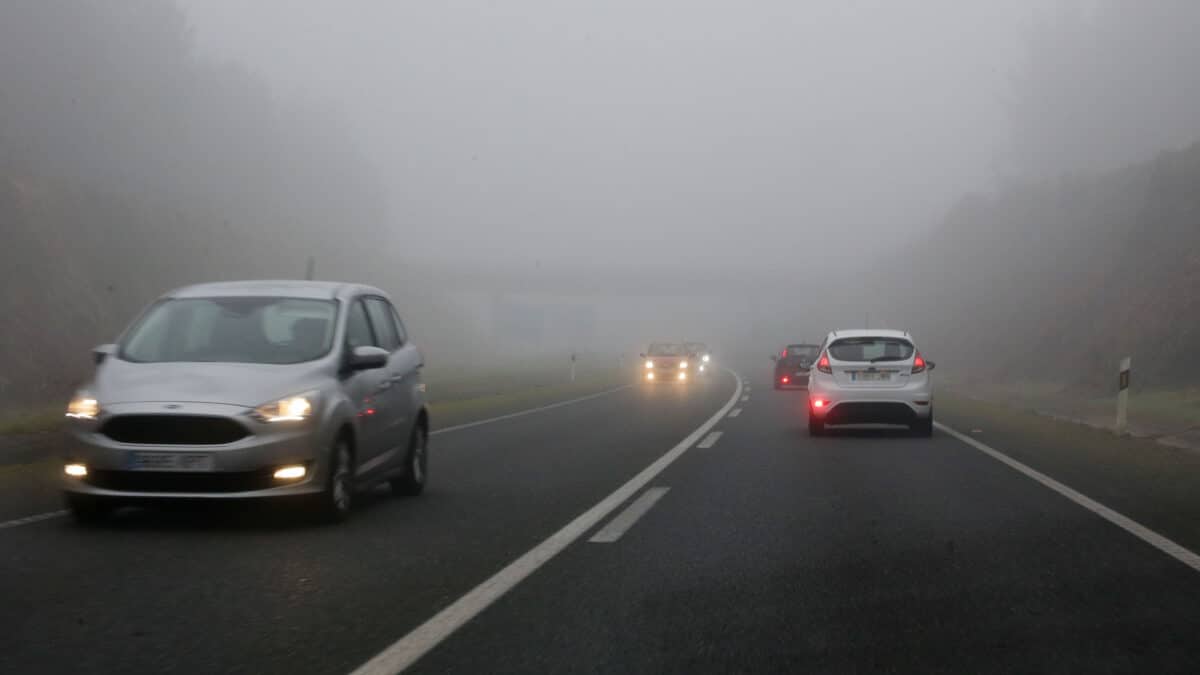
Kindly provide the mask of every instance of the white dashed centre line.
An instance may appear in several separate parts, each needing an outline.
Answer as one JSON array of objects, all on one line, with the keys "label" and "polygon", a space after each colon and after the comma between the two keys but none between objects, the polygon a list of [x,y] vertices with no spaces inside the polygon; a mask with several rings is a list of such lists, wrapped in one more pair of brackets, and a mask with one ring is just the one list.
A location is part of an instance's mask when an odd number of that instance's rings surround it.
[{"label": "white dashed centre line", "polygon": [[735,418],[739,416],[742,412],[742,408],[736,408],[729,413],[728,417]]},{"label": "white dashed centre line", "polygon": [[592,537],[588,541],[594,543],[612,543],[618,541],[640,518],[644,516],[669,489],[669,487],[654,487],[647,490]]},{"label": "white dashed centre line", "polygon": [[696,446],[701,449],[707,449],[713,447],[723,434],[723,432],[717,431],[711,433]]}]

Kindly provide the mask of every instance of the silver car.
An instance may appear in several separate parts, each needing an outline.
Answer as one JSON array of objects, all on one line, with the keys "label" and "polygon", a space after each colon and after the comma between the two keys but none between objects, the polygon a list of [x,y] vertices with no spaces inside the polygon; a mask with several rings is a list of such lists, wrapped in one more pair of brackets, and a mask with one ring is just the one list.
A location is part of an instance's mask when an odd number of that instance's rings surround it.
[{"label": "silver car", "polygon": [[378,289],[354,284],[293,281],[252,281],[196,285],[171,292],[150,306],[124,333],[118,344],[97,347],[95,377],[68,405],[71,433],[64,459],[65,496],[69,508],[79,521],[96,521],[120,504],[170,499],[295,498],[308,503],[327,519],[342,520],[350,513],[353,492],[387,480],[398,494],[420,495],[427,481],[429,418],[421,376],[422,359],[388,297]]}]

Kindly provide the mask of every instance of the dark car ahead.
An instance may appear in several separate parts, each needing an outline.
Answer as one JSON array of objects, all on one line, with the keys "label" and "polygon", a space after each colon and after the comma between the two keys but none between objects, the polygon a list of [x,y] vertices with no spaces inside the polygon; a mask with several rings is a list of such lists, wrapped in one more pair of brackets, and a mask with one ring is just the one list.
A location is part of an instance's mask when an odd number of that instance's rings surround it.
[{"label": "dark car ahead", "polygon": [[809,379],[809,373],[812,365],[815,361],[820,350],[820,346],[815,344],[789,344],[779,354],[771,357],[775,361],[774,378],[774,389],[781,389],[789,387],[807,387]]}]

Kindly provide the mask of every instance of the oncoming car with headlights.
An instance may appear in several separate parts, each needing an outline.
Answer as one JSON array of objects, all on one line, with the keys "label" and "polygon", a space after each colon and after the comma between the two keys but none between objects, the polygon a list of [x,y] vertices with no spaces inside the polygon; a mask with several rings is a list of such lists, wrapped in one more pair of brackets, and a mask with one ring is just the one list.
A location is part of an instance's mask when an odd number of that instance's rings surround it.
[{"label": "oncoming car with headlights", "polygon": [[97,347],[94,379],[68,404],[70,435],[64,458],[65,497],[68,507],[80,522],[99,519],[120,504],[176,499],[291,498],[306,502],[331,521],[347,517],[355,491],[387,480],[398,494],[420,495],[427,481],[429,420],[420,373],[423,362],[386,293],[367,286],[326,282],[256,281],[204,284],[173,291],[152,304],[115,344]]},{"label": "oncoming car with headlights", "polygon": [[830,333],[821,347],[816,362],[810,371],[808,423],[811,435],[821,435],[828,425],[855,424],[883,424],[906,425],[917,435],[930,436],[933,429],[933,396],[930,372],[936,365],[923,357],[908,333],[894,330],[847,330]]},{"label": "oncoming car with headlights", "polygon": [[651,344],[646,352],[640,356],[644,360],[641,379],[648,383],[657,383],[670,382],[681,383],[686,382],[692,377],[697,366],[690,358],[685,345],[677,343],[656,342]]},{"label": "oncoming car with headlights", "polygon": [[712,358],[709,349],[705,343],[701,342],[688,342],[684,344],[690,360],[695,366],[696,373],[705,374],[711,371],[712,365]]}]

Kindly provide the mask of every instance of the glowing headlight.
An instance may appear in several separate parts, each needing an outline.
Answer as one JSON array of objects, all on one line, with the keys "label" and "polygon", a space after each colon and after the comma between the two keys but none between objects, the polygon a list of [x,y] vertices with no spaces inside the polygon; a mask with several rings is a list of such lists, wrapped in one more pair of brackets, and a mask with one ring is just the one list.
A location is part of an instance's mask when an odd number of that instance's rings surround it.
[{"label": "glowing headlight", "polygon": [[684,369],[688,368],[688,362],[686,361],[682,361],[678,364],[680,369]]},{"label": "glowing headlight", "polygon": [[701,372],[705,372],[705,367],[706,366],[702,365],[699,367],[699,371]]},{"label": "glowing headlight", "polygon": [[651,360],[647,360],[645,363],[645,368],[650,369],[654,367],[654,362]]},{"label": "glowing headlight", "polygon": [[707,354],[703,355],[702,360],[705,364],[706,363],[710,362],[710,355]]},{"label": "glowing headlight", "polygon": [[86,394],[79,394],[69,402],[66,416],[71,418],[91,420],[96,418],[100,412],[98,401]]},{"label": "glowing headlight", "polygon": [[260,406],[253,413],[254,417],[261,421],[268,422],[299,421],[308,418],[313,413],[315,398],[315,391],[307,394],[289,397]]}]

